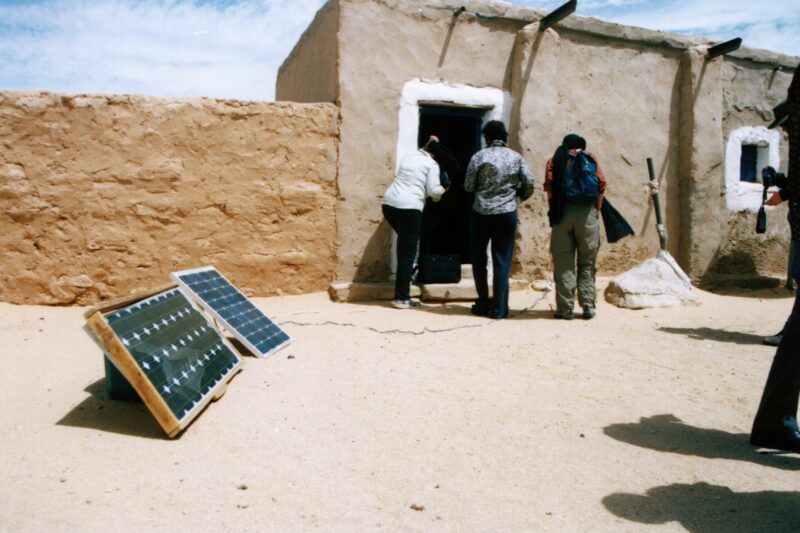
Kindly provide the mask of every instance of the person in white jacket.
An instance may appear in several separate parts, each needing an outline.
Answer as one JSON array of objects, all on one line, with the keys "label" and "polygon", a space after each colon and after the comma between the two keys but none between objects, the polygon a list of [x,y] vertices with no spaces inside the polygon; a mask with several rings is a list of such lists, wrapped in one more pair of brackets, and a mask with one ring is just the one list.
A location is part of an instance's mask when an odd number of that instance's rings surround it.
[{"label": "person in white jacket", "polygon": [[394,180],[385,193],[382,202],[382,209],[384,216],[397,235],[397,266],[394,298],[392,302],[393,308],[404,309],[419,307],[420,303],[410,299],[410,288],[413,265],[420,237],[422,214],[426,198],[430,197],[437,202],[446,190],[440,183],[440,168],[426,148],[433,141],[438,142],[438,138],[432,135],[424,146],[417,151],[406,155],[401,160]]}]

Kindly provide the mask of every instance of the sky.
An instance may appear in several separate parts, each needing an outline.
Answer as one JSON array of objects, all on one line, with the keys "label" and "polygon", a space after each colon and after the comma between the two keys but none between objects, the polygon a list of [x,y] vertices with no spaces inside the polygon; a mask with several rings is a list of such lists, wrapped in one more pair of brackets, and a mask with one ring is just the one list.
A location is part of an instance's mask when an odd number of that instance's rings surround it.
[{"label": "sky", "polygon": [[[0,0],[0,89],[27,89],[69,93],[117,93],[162,96],[200,96],[261,100],[273,100],[276,72],[324,0]],[[720,41],[742,36],[745,46],[800,56],[800,0],[579,0],[576,14],[658,30],[703,36]],[[511,4],[548,9],[556,8],[566,0],[514,0]]]}]

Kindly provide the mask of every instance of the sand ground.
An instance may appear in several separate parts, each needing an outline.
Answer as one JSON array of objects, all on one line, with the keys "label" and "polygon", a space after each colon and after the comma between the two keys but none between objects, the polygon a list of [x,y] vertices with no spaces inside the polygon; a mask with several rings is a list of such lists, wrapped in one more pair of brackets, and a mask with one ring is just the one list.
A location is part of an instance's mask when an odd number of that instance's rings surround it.
[{"label": "sand ground", "polygon": [[761,337],[779,329],[791,306],[791,296],[783,289],[731,295],[702,293],[700,307],[638,311],[622,310],[601,302],[595,320],[556,321],[550,318],[551,293],[514,292],[511,309],[525,313],[500,322],[470,316],[466,304],[431,305],[415,311],[395,311],[383,303],[335,304],[322,294],[255,300],[295,338],[292,344],[265,360],[249,358],[221,401],[211,404],[178,439],[168,440],[144,406],[107,399],[101,351],[83,331],[83,309],[0,305],[0,531],[563,531],[800,531],[800,455],[758,455],[746,438],[775,349],[760,345]]}]

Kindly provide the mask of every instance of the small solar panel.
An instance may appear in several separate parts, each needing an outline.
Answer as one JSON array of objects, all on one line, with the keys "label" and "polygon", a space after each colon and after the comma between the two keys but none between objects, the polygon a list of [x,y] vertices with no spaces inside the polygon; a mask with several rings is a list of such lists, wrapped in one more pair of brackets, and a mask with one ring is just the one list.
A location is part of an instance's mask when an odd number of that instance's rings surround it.
[{"label": "small solar panel", "polygon": [[200,306],[204,308],[253,353],[264,358],[291,342],[291,337],[261,311],[219,272],[213,267],[203,267],[201,268],[172,273],[172,276],[191,297],[195,298]]},{"label": "small solar panel", "polygon": [[187,425],[200,411],[225,385],[242,364],[241,358],[228,342],[187,298],[177,286],[173,288],[106,312],[94,312],[88,317],[89,325],[104,345],[111,360],[129,381],[165,430],[172,436]]}]

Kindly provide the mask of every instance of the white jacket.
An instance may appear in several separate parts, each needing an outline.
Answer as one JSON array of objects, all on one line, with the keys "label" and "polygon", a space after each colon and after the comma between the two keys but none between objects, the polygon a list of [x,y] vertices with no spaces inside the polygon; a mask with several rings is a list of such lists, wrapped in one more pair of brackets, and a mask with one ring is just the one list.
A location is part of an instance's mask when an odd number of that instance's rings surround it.
[{"label": "white jacket", "polygon": [[440,184],[439,167],[433,158],[421,148],[416,152],[408,154],[402,158],[395,179],[386,191],[383,198],[382,203],[399,209],[412,209],[422,211],[424,206],[426,197],[430,196],[434,201],[438,201],[445,190]]}]

